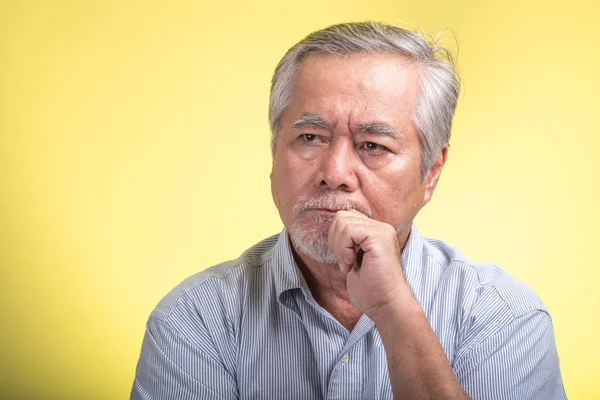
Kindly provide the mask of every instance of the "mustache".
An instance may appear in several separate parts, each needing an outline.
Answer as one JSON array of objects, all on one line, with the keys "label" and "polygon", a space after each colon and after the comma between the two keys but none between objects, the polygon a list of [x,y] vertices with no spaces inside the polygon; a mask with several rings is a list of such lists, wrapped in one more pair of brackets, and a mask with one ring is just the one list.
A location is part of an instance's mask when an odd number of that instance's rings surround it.
[{"label": "mustache", "polygon": [[303,211],[307,211],[315,209],[325,209],[334,211],[341,210],[355,210],[371,218],[373,213],[371,209],[368,205],[358,203],[349,199],[345,199],[336,194],[329,194],[313,197],[303,196],[298,199],[294,207],[294,211],[298,214]]}]

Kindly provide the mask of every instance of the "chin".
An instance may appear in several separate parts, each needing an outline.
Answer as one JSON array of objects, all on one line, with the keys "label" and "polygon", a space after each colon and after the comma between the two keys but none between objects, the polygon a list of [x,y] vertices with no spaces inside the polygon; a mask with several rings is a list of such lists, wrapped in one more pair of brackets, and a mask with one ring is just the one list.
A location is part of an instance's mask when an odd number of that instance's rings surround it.
[{"label": "chin", "polygon": [[297,252],[320,263],[327,264],[337,264],[337,260],[334,254],[329,250],[328,241],[329,230],[333,220],[333,216],[320,214],[310,215],[305,215],[294,218],[288,230],[292,244]]}]

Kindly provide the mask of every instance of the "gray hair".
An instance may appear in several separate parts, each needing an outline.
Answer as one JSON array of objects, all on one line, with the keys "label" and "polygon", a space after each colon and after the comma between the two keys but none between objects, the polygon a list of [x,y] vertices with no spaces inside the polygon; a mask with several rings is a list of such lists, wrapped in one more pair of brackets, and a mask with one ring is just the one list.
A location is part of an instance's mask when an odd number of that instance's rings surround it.
[{"label": "gray hair", "polygon": [[289,49],[277,66],[272,79],[269,106],[269,121],[272,134],[271,147],[274,155],[277,135],[280,129],[281,119],[291,100],[295,76],[301,61],[311,54],[316,53],[336,55],[345,55],[359,53],[387,53],[398,54],[414,62],[420,68],[417,103],[413,116],[413,121],[419,131],[422,151],[421,174],[425,177],[436,157],[449,142],[452,122],[460,90],[460,80],[454,66],[453,58],[447,49],[437,44],[437,39],[429,40],[422,35],[397,27],[378,22],[365,22],[338,24],[312,33]]}]

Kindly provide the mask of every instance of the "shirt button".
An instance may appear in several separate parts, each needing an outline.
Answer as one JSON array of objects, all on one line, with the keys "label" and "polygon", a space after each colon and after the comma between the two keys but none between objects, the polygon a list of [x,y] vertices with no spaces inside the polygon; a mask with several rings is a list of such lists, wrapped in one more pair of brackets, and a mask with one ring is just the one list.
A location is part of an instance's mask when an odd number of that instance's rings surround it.
[{"label": "shirt button", "polygon": [[347,353],[345,353],[341,358],[340,362],[345,364],[346,363],[348,362],[349,357]]}]

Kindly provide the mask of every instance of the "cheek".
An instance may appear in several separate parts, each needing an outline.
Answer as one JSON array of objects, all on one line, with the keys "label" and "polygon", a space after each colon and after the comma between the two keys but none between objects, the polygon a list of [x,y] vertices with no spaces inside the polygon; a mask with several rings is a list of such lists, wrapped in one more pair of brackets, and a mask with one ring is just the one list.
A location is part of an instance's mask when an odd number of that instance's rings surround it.
[{"label": "cheek", "polygon": [[279,178],[280,189],[290,193],[304,189],[310,182],[314,162],[310,162],[300,159],[294,152],[283,152],[280,162],[276,166]]},{"label": "cheek", "polygon": [[379,219],[395,224],[400,223],[408,216],[414,214],[414,212],[420,208],[420,201],[422,190],[419,179],[413,177],[413,174],[399,172],[380,176],[369,185],[369,194],[365,193],[369,202]]},{"label": "cheek", "polygon": [[278,165],[274,165],[273,171],[271,177],[271,186],[273,198],[278,209],[285,208],[287,202],[286,199],[286,194],[289,198],[290,189],[289,184],[285,185],[288,180],[286,176],[285,169]]},{"label": "cheek", "polygon": [[307,194],[303,188],[306,186],[307,179],[306,174],[307,169],[306,164],[300,165],[294,162],[294,158],[284,152],[280,156],[275,159],[271,176],[271,188],[274,201],[284,221],[287,215],[291,213],[298,197]]}]

